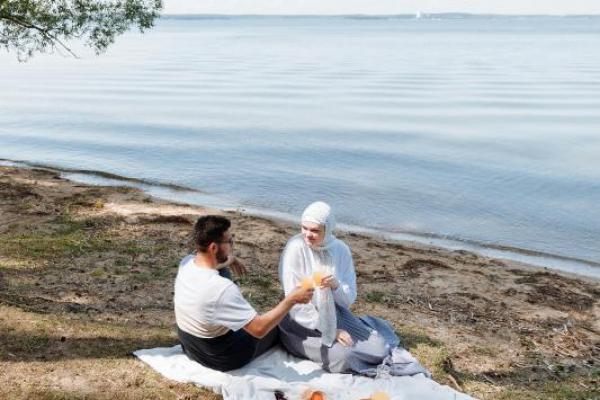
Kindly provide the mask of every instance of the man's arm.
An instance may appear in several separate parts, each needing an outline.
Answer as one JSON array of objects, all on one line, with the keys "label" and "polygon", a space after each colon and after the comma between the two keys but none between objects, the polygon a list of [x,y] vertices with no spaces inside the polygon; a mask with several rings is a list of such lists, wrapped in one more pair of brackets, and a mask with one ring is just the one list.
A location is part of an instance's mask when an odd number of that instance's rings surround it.
[{"label": "man's arm", "polygon": [[249,334],[257,338],[261,338],[268,334],[273,329],[277,326],[294,305],[309,302],[312,298],[314,290],[313,288],[307,288],[297,287],[275,307],[262,315],[258,315],[251,320],[244,328]]},{"label": "man's arm", "polygon": [[223,268],[227,267],[234,273],[238,276],[243,276],[247,274],[248,270],[244,263],[240,261],[236,256],[230,255],[226,261],[218,266],[217,269],[219,270]]}]

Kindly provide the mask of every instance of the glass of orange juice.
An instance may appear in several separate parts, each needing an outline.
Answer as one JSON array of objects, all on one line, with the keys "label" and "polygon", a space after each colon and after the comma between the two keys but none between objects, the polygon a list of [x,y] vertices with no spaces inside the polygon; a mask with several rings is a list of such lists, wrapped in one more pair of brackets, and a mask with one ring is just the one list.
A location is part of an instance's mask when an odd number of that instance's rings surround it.
[{"label": "glass of orange juice", "polygon": [[314,288],[314,280],[309,276],[305,277],[304,277],[301,282],[301,287],[305,289],[309,289]]},{"label": "glass of orange juice", "polygon": [[313,274],[312,278],[314,282],[314,285],[318,287],[321,286],[324,275],[322,271],[315,271]]}]

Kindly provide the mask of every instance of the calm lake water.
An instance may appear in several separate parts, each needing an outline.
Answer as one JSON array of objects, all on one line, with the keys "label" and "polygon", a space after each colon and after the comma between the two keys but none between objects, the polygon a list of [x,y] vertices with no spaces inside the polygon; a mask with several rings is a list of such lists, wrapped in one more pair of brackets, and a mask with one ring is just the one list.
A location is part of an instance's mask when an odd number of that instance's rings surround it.
[{"label": "calm lake water", "polygon": [[151,32],[124,36],[100,58],[85,50],[77,50],[82,57],[38,56],[27,63],[17,63],[15,55],[0,52],[0,157],[69,168],[103,171],[163,183],[173,183],[202,191],[162,193],[168,197],[224,207],[240,206],[256,212],[297,217],[306,205],[319,198],[331,203],[340,223],[448,246],[479,249],[487,254],[517,258],[600,277],[600,221],[600,17],[456,17],[429,18],[267,17],[195,18],[163,18]]}]

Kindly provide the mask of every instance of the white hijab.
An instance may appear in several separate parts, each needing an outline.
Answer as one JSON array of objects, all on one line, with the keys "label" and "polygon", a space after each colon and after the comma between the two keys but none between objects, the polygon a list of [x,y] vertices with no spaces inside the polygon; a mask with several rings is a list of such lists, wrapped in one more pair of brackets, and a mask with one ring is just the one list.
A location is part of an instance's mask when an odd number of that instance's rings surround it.
[{"label": "white hijab", "polygon": [[[329,251],[337,240],[333,234],[335,226],[335,221],[331,212],[331,208],[326,202],[318,201],[309,205],[302,214],[301,222],[307,222],[316,223],[324,228],[324,238],[322,243],[318,246],[310,246],[311,250],[321,253],[321,257],[314,257],[318,255],[313,253],[311,258],[312,270],[319,269],[316,264],[325,263],[320,267],[325,267],[329,271],[333,271],[333,266],[329,265],[332,261],[332,257]],[[329,347],[335,343],[337,322],[334,299],[330,289],[317,289],[315,292],[315,298],[319,312],[319,319],[318,328],[322,335],[321,340],[323,344]],[[315,258],[323,260],[318,263]]]},{"label": "white hijab", "polygon": [[331,208],[327,203],[320,201],[316,201],[309,205],[303,212],[301,220],[303,222],[312,222],[324,227],[325,235],[322,243],[318,246],[311,246],[312,249],[321,251],[330,249],[336,239],[333,233],[335,226],[335,220],[333,215],[331,212]]}]

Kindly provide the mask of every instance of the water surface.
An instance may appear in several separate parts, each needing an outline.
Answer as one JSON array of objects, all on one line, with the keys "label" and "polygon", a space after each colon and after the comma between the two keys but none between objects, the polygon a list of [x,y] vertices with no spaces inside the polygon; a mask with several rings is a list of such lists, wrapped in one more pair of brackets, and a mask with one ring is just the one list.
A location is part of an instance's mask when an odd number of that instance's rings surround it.
[{"label": "water surface", "polygon": [[308,203],[319,198],[332,203],[340,223],[460,246],[510,249],[512,254],[544,254],[546,264],[599,276],[600,246],[600,17],[484,17],[450,18],[444,16],[428,18],[268,17],[166,18],[145,35],[127,34],[99,58],[81,49],[82,59],[41,55],[22,65],[11,55],[0,52],[0,158],[48,164],[66,168],[97,170],[153,181],[181,185],[203,191],[197,201],[237,207],[297,217]]}]

